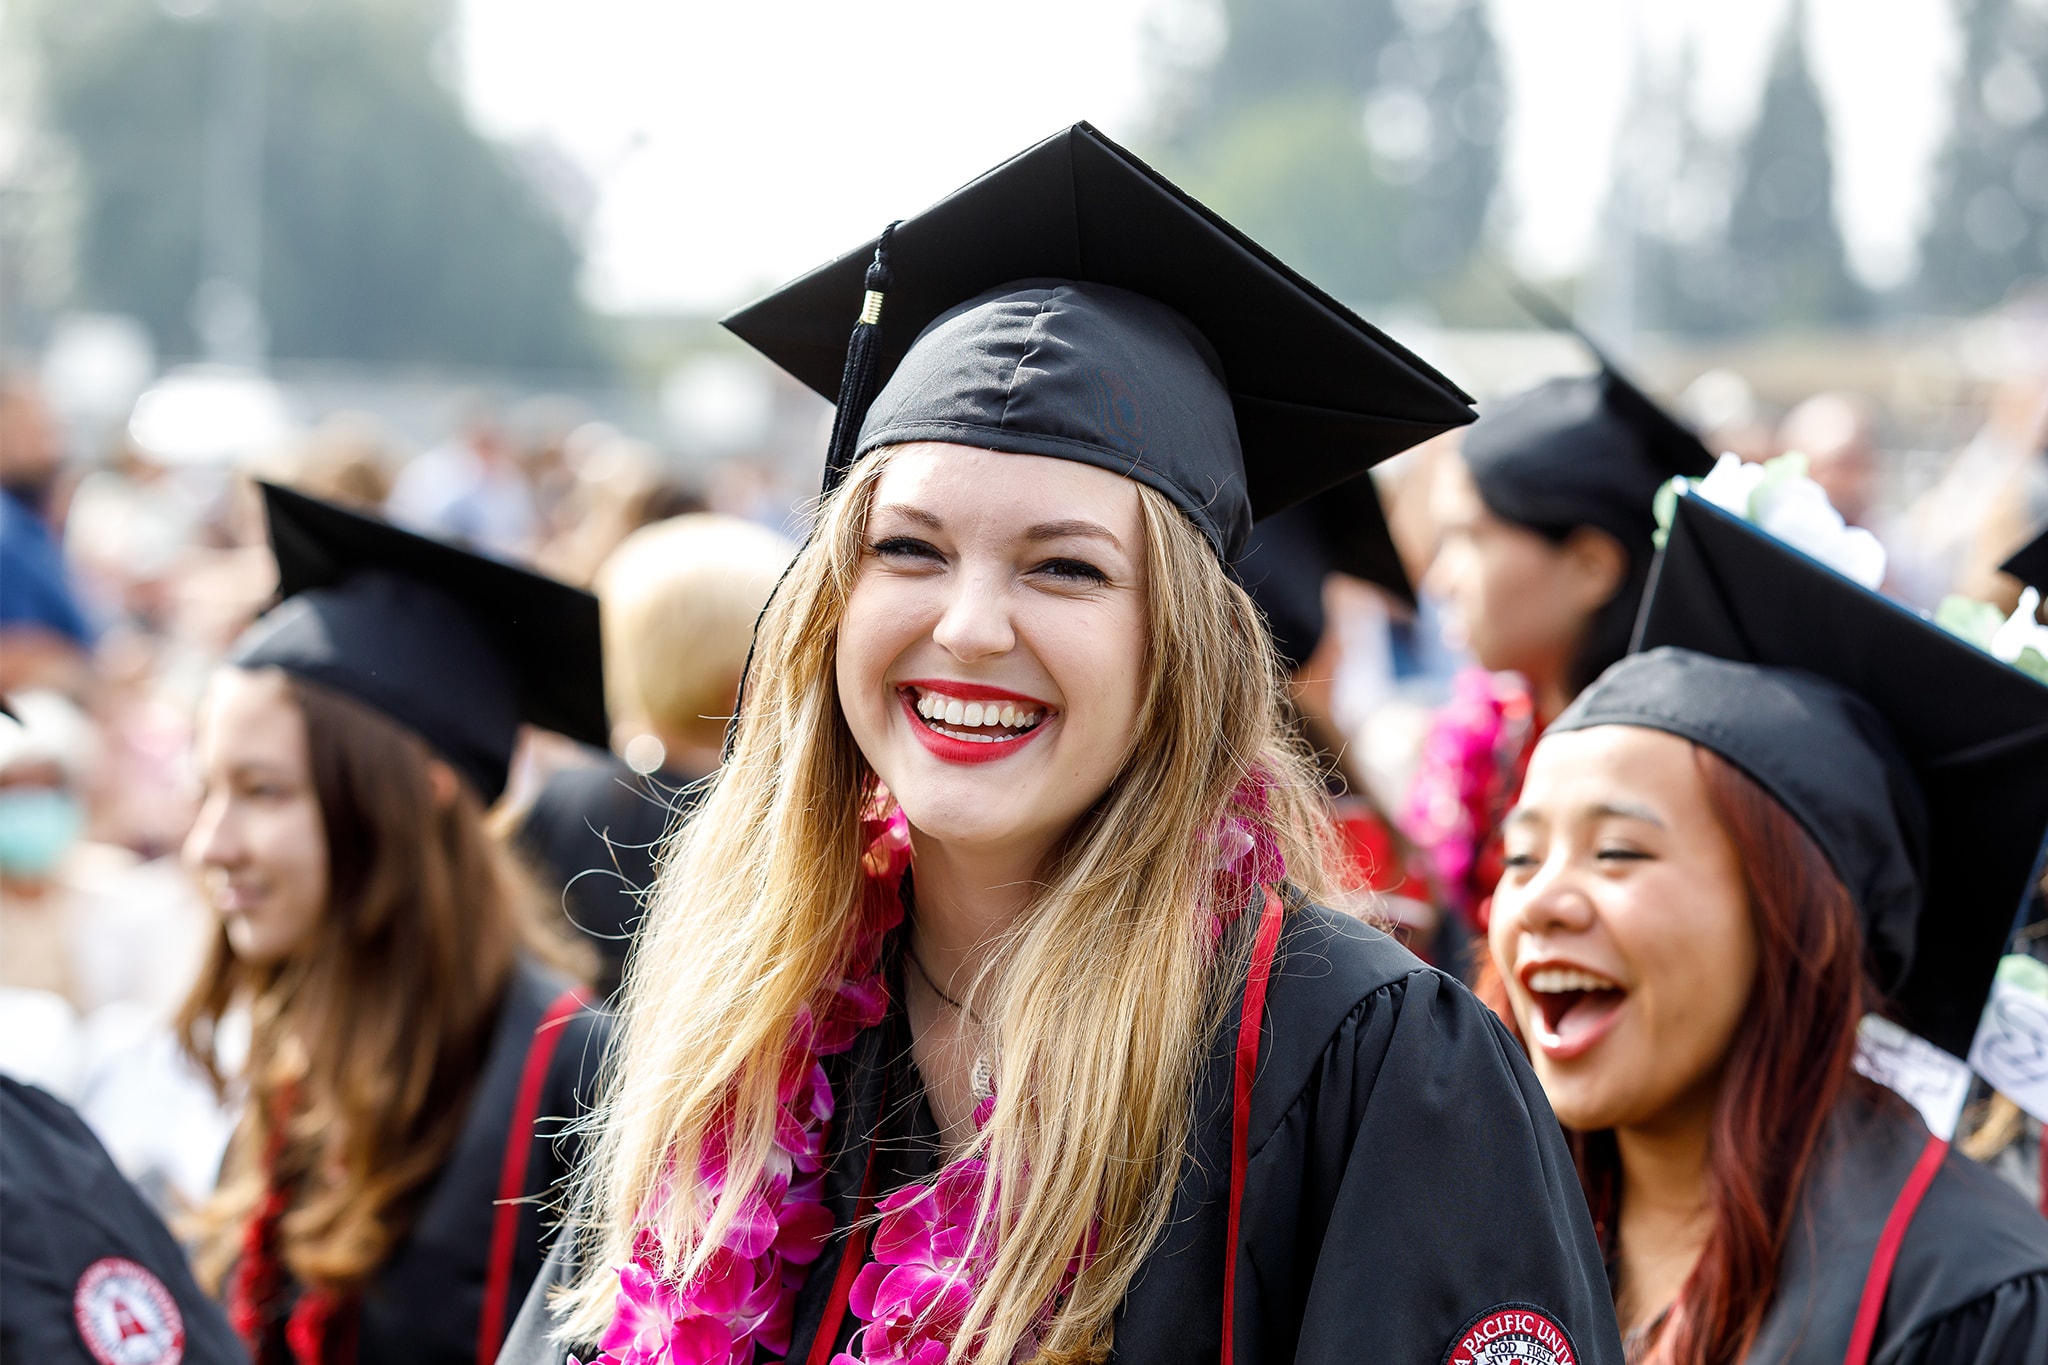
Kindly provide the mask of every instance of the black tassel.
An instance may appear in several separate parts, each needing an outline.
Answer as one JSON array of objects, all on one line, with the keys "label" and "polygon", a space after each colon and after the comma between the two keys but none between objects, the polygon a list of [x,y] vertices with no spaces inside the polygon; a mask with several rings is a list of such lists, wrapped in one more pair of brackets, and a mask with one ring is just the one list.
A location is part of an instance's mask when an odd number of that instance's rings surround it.
[{"label": "black tassel", "polygon": [[863,308],[849,342],[827,454],[822,491],[828,495],[837,487],[852,464],[859,432],[874,397],[880,363],[881,319],[885,295],[893,282],[889,261],[890,242],[896,223],[892,222],[882,231],[865,277],[866,293]]}]

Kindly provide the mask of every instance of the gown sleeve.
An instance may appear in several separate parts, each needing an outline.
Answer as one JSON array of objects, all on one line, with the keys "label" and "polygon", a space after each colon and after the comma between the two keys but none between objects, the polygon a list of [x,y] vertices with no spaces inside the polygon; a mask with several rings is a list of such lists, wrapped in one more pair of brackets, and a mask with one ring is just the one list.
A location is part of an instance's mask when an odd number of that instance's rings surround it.
[{"label": "gown sleeve", "polygon": [[[1435,970],[1413,971],[1363,999],[1339,1027],[1310,1082],[1261,1146],[1255,1129],[1246,1185],[1247,1240],[1264,1326],[1250,1341],[1240,1328],[1238,1359],[1350,1365],[1362,1357],[1430,1365],[1516,1358],[1538,1365],[1621,1365],[1622,1358],[1608,1284],[1583,1197],[1562,1133],[1526,1061],[1495,1017],[1466,990]],[[1298,1341],[1278,1340],[1298,1321]]]},{"label": "gown sleeve", "polygon": [[1892,1348],[1874,1356],[1874,1365],[2037,1365],[2048,1360],[2048,1271],[2018,1276],[1909,1333]]}]

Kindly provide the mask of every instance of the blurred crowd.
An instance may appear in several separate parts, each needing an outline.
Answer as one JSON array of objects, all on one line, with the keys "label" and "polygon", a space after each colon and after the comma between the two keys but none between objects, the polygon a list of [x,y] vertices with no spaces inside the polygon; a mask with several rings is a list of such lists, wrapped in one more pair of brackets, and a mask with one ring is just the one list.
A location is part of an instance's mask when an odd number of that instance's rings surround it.
[{"label": "blurred crowd", "polygon": [[[614,986],[659,837],[695,781],[715,769],[754,618],[801,531],[802,498],[765,464],[735,462],[695,479],[659,448],[579,415],[567,401],[523,403],[516,419],[486,396],[452,396],[443,439],[408,451],[373,415],[340,411],[235,467],[167,460],[125,429],[104,449],[84,449],[47,406],[30,369],[0,374],[0,690],[20,723],[0,729],[0,1067],[73,1101],[130,1174],[164,1207],[188,1207],[206,1195],[233,1120],[175,1049],[167,1025],[218,928],[181,871],[179,853],[194,808],[188,751],[205,672],[277,590],[254,483],[276,481],[594,589],[603,603],[611,754],[530,733],[492,826],[517,846],[604,961],[599,984]],[[1449,955],[1458,896],[1415,848],[1412,784],[1434,718],[1475,656],[1470,615],[1442,552],[1456,509],[1457,432],[1382,465],[1374,474],[1419,608],[1342,574],[1323,584],[1327,630],[1297,673],[1300,696],[1352,799],[1380,818],[1371,855],[1399,872],[1373,881],[1417,947]],[[2012,608],[2017,589],[1995,567],[2048,518],[2048,372],[2016,370],[1982,384],[1971,436],[1945,455],[1931,485],[1908,489],[1885,408],[1868,394],[1823,391],[1776,412],[1695,388],[1681,403],[1710,446],[1756,462],[1799,451],[1845,522],[1871,530],[1888,550],[1886,592],[1925,611],[1957,592]]]}]

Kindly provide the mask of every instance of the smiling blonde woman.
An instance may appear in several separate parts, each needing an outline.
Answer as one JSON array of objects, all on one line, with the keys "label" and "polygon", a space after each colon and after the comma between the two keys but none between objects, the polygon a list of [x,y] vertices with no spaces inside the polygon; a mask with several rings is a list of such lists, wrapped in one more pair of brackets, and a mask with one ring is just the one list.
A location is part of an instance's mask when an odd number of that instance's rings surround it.
[{"label": "smiling blonde woman", "polygon": [[[698,1362],[1191,1361],[1618,1361],[1618,1343],[1590,1227],[1559,1132],[1512,1040],[1473,997],[1378,933],[1315,905],[1327,832],[1319,781],[1282,721],[1280,673],[1255,606],[1229,573],[1252,521],[1470,415],[1456,389],[1081,124],[733,320],[732,327],[840,403],[818,527],[760,622],[730,760],[671,852],[625,991],[623,1033],[574,1220],[507,1345],[508,1361]],[[839,343],[864,276],[869,295],[840,380]]]}]

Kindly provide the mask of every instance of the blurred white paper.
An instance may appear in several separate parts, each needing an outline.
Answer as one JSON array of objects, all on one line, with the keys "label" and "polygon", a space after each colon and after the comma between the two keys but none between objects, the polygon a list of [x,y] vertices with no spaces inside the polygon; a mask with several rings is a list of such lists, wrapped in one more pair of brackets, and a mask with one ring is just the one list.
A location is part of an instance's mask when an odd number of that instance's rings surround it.
[{"label": "blurred white paper", "polygon": [[2031,1115],[2048,1122],[2048,965],[2025,955],[2013,954],[2003,957],[1969,1056],[1969,1067]]},{"label": "blurred white paper", "polygon": [[1917,1109],[1931,1132],[1945,1141],[1953,1137],[1971,1084],[1971,1069],[1966,1063],[1889,1020],[1873,1014],[1860,1020],[1854,1066],[1861,1074],[1895,1091]]}]

